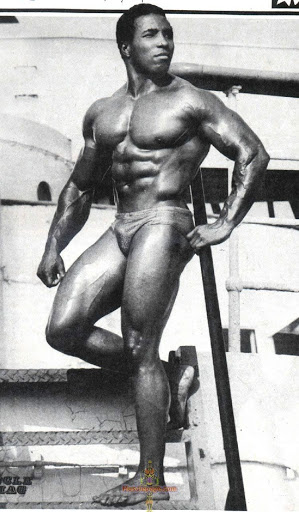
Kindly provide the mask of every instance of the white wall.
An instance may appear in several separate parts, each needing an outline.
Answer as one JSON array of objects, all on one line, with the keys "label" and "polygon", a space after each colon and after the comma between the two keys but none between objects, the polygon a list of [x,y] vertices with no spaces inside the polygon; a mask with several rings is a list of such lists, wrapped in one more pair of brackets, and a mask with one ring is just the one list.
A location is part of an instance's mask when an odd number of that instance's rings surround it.
[{"label": "white wall", "polygon": [[[229,372],[239,449],[248,510],[257,511],[267,511],[298,510],[299,503],[298,486],[298,445],[296,438],[298,427],[298,408],[299,390],[298,381],[299,361],[297,357],[287,356],[240,354],[227,354]],[[199,354],[200,364],[200,378],[204,409],[204,420],[208,435],[209,453],[211,457],[216,509],[223,510],[228,489],[227,476],[216,393],[211,356],[207,354]]]},{"label": "white wall", "polygon": [[52,128],[30,120],[7,114],[0,114],[0,171],[1,175],[0,194],[1,199],[36,201],[38,198],[37,193],[38,185],[42,182],[48,183],[50,189],[52,201],[57,201],[60,191],[67,180],[72,169],[70,140]]}]

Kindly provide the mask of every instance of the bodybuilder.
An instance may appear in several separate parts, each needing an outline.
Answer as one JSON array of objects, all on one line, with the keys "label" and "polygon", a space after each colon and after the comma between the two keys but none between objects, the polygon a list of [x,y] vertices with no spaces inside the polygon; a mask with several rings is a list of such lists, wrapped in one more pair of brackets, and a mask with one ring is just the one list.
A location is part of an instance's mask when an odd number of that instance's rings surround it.
[{"label": "bodybuilder", "polygon": [[[61,193],[38,273],[41,280],[50,287],[60,283],[47,328],[47,341],[53,348],[99,366],[132,373],[140,448],[140,465],[129,486],[139,485],[142,472],[150,459],[159,476],[160,485],[164,485],[163,464],[166,425],[170,401],[169,384],[158,352],[161,336],[177,294],[181,272],[194,254],[206,245],[217,244],[227,239],[236,225],[242,220],[252,204],[255,190],[260,184],[269,158],[258,138],[237,114],[227,108],[211,93],[197,88],[168,72],[174,49],[172,28],[161,9],[145,3],[129,9],[119,20],[117,26],[117,43],[127,71],[127,83],[112,96],[96,101],[87,112],[83,124],[84,145],[69,180]],[[232,189],[216,223],[194,227],[191,213],[182,199],[212,143],[223,154],[235,161]],[[110,170],[116,196],[117,210],[116,220],[94,245],[84,252],[66,273],[60,253],[87,221],[95,189],[100,187],[110,159],[112,163]],[[94,499],[105,505],[129,505],[146,499],[145,493],[125,493],[119,486]],[[122,338],[94,325],[100,318],[121,307]],[[169,499],[167,492],[156,492],[153,499]]]}]

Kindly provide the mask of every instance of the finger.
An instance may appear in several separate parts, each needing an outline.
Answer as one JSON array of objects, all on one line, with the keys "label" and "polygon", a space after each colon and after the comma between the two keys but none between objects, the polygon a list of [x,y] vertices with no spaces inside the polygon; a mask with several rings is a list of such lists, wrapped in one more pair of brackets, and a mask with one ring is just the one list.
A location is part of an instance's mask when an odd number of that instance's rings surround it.
[{"label": "finger", "polygon": [[58,283],[57,279],[49,279],[46,281],[44,281],[44,283],[48,288],[52,288],[52,287],[57,285]]},{"label": "finger", "polygon": [[60,256],[57,261],[57,265],[58,273],[62,276],[66,275],[65,274],[65,270],[63,260]]},{"label": "finger", "polygon": [[186,235],[187,239],[189,239],[198,234],[200,235],[200,233],[204,228],[205,230],[206,225],[204,224],[200,224],[196,226],[195,227],[191,232]]},{"label": "finger", "polygon": [[57,286],[62,280],[65,274],[61,275],[59,272],[51,282],[51,286]]},{"label": "finger", "polygon": [[57,285],[59,283],[60,279],[59,274],[58,276],[57,272],[52,272],[54,273],[46,274],[44,281],[43,281],[45,285],[49,288],[50,288]]},{"label": "finger", "polygon": [[49,287],[49,280],[48,276],[42,273],[37,273],[37,277],[40,279],[42,283],[48,287]]},{"label": "finger", "polygon": [[58,275],[59,275],[61,279],[64,277],[66,272],[65,271],[64,263],[61,257],[57,262]]},{"label": "finger", "polygon": [[186,235],[186,238],[189,240],[193,237],[196,231],[194,228],[191,232]]},{"label": "finger", "polygon": [[63,279],[65,275],[66,272],[65,271],[64,267],[58,269],[58,273],[59,281]]},{"label": "finger", "polygon": [[192,248],[193,246],[194,250],[198,245],[199,244],[202,242],[202,239],[200,235],[196,234],[195,234],[191,240],[189,242]]}]

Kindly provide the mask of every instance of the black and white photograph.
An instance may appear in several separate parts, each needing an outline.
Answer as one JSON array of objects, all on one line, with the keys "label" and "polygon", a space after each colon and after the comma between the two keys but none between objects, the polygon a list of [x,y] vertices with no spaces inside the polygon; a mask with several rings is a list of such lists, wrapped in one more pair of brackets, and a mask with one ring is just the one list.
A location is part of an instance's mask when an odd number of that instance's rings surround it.
[{"label": "black and white photograph", "polygon": [[299,59],[298,0],[226,1],[195,1],[74,0],[0,0],[0,342],[0,509],[208,510],[299,511],[299,194]]}]

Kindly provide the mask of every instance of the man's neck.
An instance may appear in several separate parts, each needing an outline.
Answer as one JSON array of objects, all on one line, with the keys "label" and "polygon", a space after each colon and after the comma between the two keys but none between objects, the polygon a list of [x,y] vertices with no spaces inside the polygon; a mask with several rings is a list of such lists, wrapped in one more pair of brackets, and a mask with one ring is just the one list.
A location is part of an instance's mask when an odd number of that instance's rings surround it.
[{"label": "man's neck", "polygon": [[133,68],[127,66],[127,75],[128,79],[127,84],[127,92],[134,98],[141,96],[162,88],[168,85],[173,81],[173,77],[167,73],[160,75],[156,75],[148,76],[137,71]]}]

